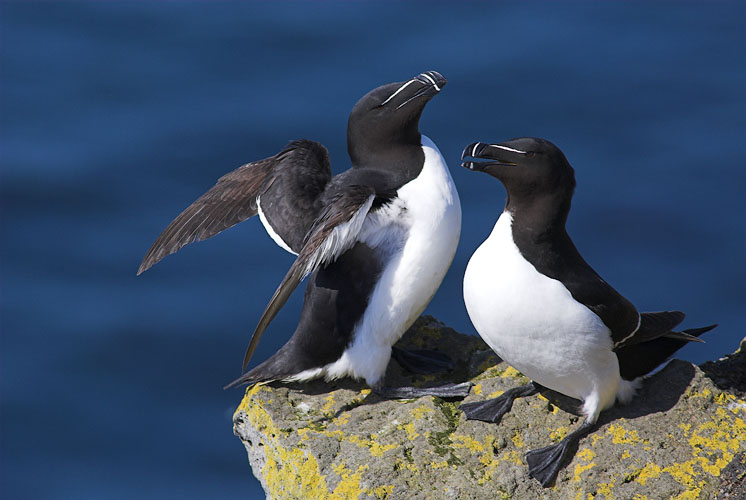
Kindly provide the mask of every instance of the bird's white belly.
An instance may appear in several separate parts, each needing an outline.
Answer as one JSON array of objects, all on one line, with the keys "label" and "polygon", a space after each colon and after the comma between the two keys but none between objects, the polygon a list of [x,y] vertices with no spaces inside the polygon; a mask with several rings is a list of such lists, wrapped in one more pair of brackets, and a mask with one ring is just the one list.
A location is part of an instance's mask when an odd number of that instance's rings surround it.
[{"label": "bird's white belly", "polygon": [[561,282],[541,274],[521,255],[512,238],[510,213],[505,212],[501,216],[489,238],[479,247],[470,260],[464,278],[464,298],[468,313],[477,331],[489,346],[505,361],[536,382],[569,396],[583,400],[590,397],[597,400],[593,406],[607,407],[613,404],[619,382],[618,362],[612,348],[609,330],[597,315],[575,300]]},{"label": "bird's white belly", "polygon": [[386,209],[369,215],[358,239],[379,250],[386,263],[369,300],[368,306],[355,331],[353,342],[340,359],[325,368],[326,376],[332,378],[347,375],[365,378],[369,386],[378,383],[384,374],[391,354],[391,347],[421,314],[439,287],[454,257],[460,234],[461,222],[461,210],[458,195],[445,162],[437,148],[430,140],[423,136],[423,149],[425,153],[425,164],[419,176],[398,190],[396,201]]}]

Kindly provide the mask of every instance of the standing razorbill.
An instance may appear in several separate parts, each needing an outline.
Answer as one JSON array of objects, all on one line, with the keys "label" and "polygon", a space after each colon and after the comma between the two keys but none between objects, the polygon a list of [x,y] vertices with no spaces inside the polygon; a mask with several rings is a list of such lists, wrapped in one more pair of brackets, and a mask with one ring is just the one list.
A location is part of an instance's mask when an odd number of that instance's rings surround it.
[{"label": "standing razorbill", "polygon": [[[347,376],[364,379],[379,394],[390,397],[413,397],[428,394],[450,397],[465,396],[470,384],[460,384],[428,389],[383,387],[383,378],[395,343],[421,313],[433,297],[454,257],[460,235],[461,213],[459,197],[446,164],[435,144],[418,130],[420,116],[427,102],[448,82],[436,71],[427,71],[405,82],[391,83],[372,90],[357,102],[348,119],[347,138],[351,169],[332,177],[327,149],[316,141],[295,140],[274,156],[242,166],[227,174],[169,224],[144,257],[138,274],[191,242],[202,240],[257,214],[272,240],[297,257],[270,300],[254,332],[243,361],[244,371],[264,331],[301,281],[310,274],[299,324],[289,341],[271,357],[228,385],[274,381],[304,381],[321,377],[332,379]],[[394,351],[400,363],[419,370],[448,363],[443,353]]]},{"label": "standing razorbill", "polygon": [[633,397],[642,376],[650,372],[685,344],[716,325],[676,333],[672,331],[685,317],[678,311],[639,313],[633,305],[610,286],[584,261],[566,231],[565,226],[575,185],[574,171],[561,151],[549,141],[532,138],[518,138],[499,144],[475,143],[467,146],[462,157],[488,160],[483,162],[467,161],[462,164],[471,170],[485,172],[500,180],[507,190],[506,206],[489,237],[470,258],[464,278],[464,299],[470,318],[482,338],[501,358],[531,379],[532,383],[508,391],[496,399],[461,405],[468,419],[496,422],[510,409],[514,398],[534,394],[543,386],[582,401],[582,411],[586,418],[582,426],[555,445],[527,452],[529,474],[546,487],[555,479],[564,458],[574,444],[593,428],[601,411],[612,406],[617,398],[624,403]]}]

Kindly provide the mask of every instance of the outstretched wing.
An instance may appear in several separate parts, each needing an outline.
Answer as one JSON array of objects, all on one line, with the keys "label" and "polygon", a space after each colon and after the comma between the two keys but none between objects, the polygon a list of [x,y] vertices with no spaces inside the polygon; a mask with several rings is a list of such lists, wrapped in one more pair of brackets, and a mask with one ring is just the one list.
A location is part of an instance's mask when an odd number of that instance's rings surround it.
[{"label": "outstretched wing", "polygon": [[270,188],[277,175],[313,175],[327,180],[331,177],[327,150],[320,144],[306,139],[292,142],[276,155],[259,161],[246,164],[220,178],[214,186],[194,202],[172,221],[151,246],[143,259],[137,274],[141,274],[165,257],[193,242],[209,238],[228,228],[257,214],[257,198]]},{"label": "outstretched wing", "polygon": [[273,295],[258,323],[244,357],[242,371],[245,369],[254,352],[262,334],[295,289],[306,276],[326,263],[332,262],[343,253],[354,245],[366,216],[373,205],[376,195],[374,187],[363,185],[352,185],[333,194],[307,234],[305,241],[295,261]]}]

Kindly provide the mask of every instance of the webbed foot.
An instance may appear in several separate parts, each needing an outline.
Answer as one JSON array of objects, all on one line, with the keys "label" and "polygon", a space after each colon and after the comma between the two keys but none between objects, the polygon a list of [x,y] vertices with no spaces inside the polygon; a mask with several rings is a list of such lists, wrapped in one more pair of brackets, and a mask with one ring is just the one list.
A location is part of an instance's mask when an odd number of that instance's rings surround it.
[{"label": "webbed foot", "polygon": [[529,471],[529,475],[539,481],[543,487],[548,487],[554,482],[563,465],[563,461],[569,454],[575,450],[580,439],[591,431],[595,426],[595,424],[584,423],[580,428],[566,436],[563,440],[556,444],[539,449],[529,451],[526,455]]},{"label": "webbed foot", "polygon": [[496,398],[484,401],[461,404],[459,407],[465,414],[468,420],[478,420],[491,423],[498,423],[505,414],[512,408],[513,402],[516,398],[528,396],[538,393],[541,387],[537,384],[533,382],[525,385],[510,389]]},{"label": "webbed foot", "polygon": [[442,398],[462,398],[467,396],[473,383],[469,382],[457,384],[448,384],[440,386],[424,388],[412,387],[394,387],[382,386],[372,390],[379,396],[391,399],[412,399],[424,396],[436,396]]}]

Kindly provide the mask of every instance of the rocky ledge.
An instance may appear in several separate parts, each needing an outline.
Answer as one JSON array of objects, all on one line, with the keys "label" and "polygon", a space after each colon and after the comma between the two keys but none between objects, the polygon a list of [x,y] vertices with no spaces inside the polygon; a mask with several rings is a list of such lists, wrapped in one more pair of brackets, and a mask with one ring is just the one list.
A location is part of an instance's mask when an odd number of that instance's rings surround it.
[{"label": "rocky ledge", "polygon": [[[677,359],[646,380],[638,396],[627,406],[618,406],[601,414],[599,429],[582,440],[573,458],[561,471],[553,487],[545,489],[527,475],[525,452],[558,441],[581,423],[576,410],[579,402],[550,392],[518,400],[498,425],[466,420],[457,407],[460,402],[427,397],[410,400],[385,400],[371,393],[365,385],[348,379],[331,383],[257,385],[249,388],[234,415],[234,432],[246,446],[251,467],[270,498],[395,499],[592,499],[746,499],[746,390],[744,340],[738,352],[719,361],[698,366]],[[465,402],[491,398],[528,380],[497,357],[478,337],[459,334],[431,317],[421,317],[399,343],[401,347],[438,348],[455,357],[456,370],[442,376],[410,375],[392,361],[387,372],[387,385],[408,384],[423,386],[470,380],[475,384]]]}]

